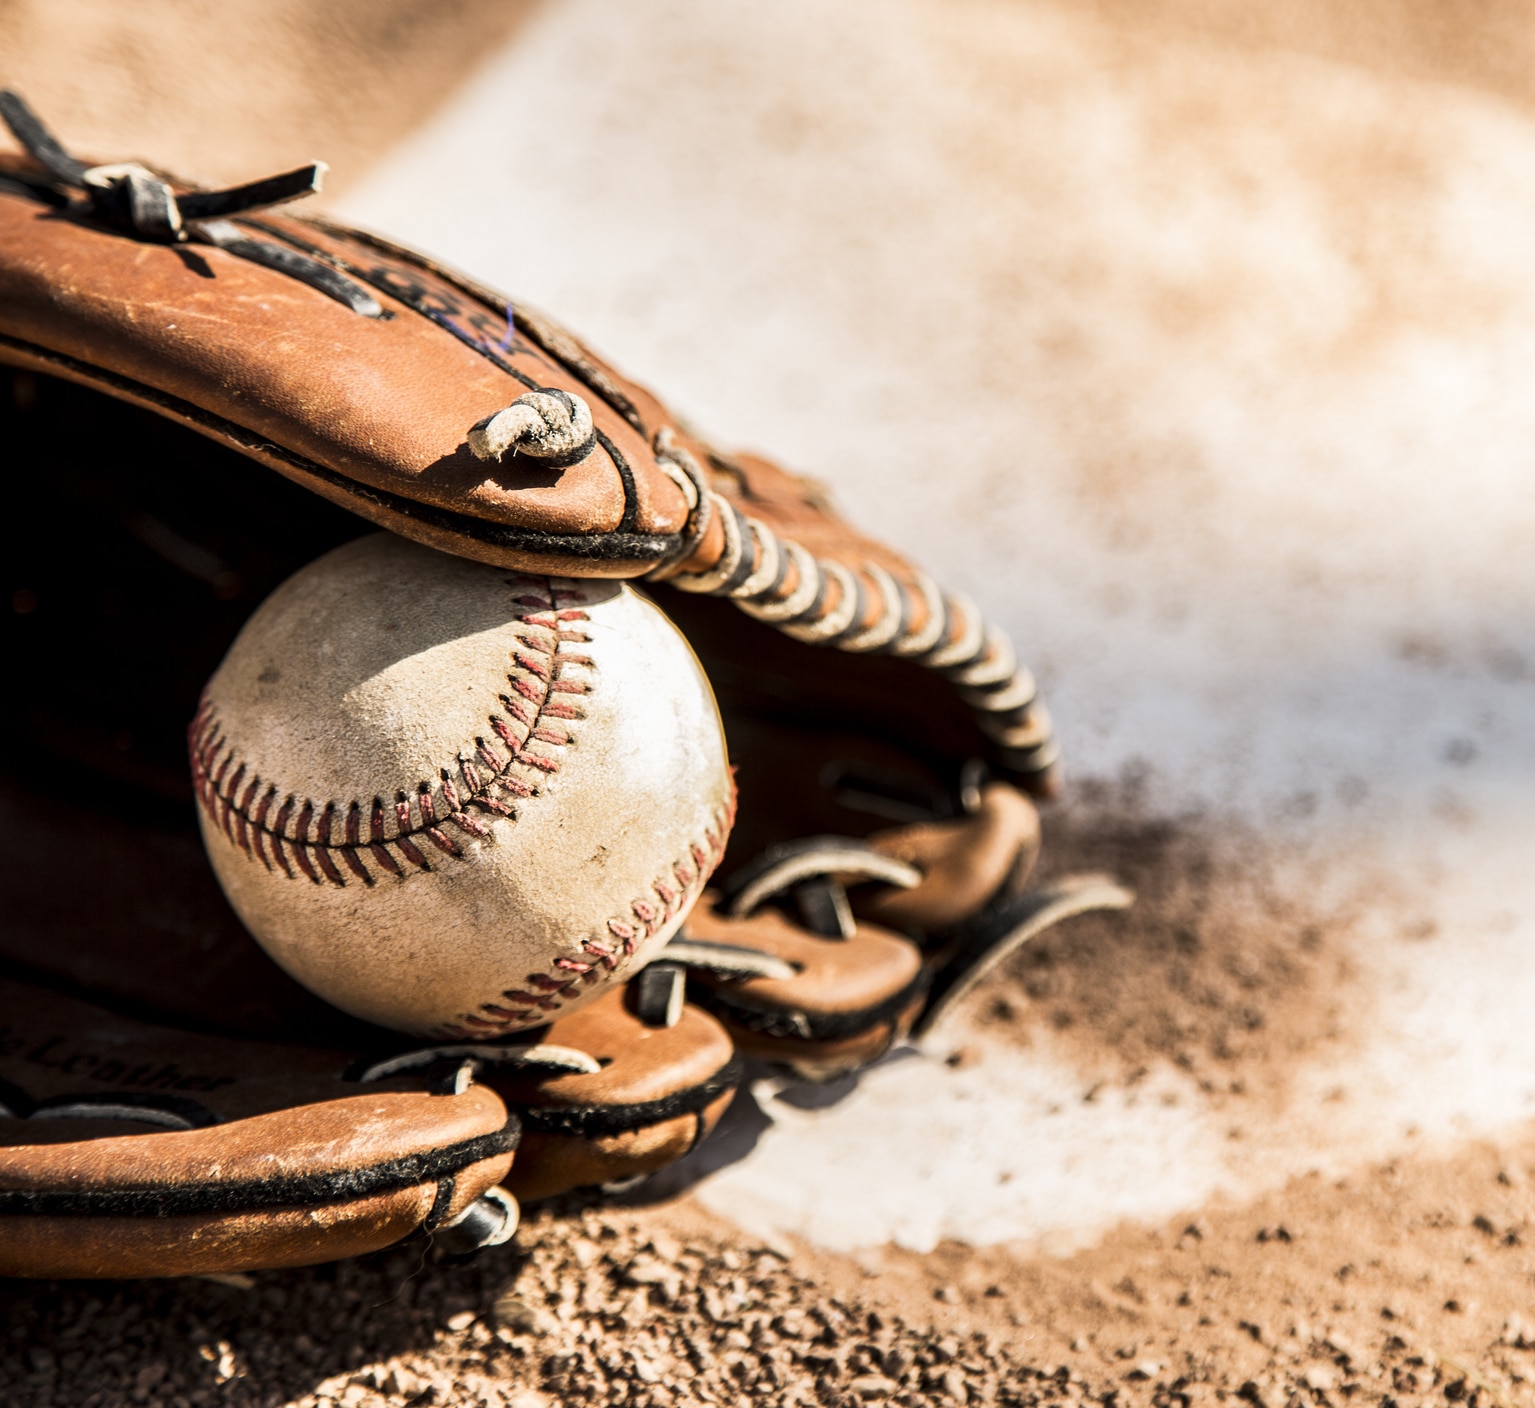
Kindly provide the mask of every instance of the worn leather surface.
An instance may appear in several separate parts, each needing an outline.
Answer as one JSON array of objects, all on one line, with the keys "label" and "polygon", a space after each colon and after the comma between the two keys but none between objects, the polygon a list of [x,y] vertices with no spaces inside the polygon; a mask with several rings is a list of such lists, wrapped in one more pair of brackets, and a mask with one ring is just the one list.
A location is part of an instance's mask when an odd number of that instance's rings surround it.
[{"label": "worn leather surface", "polygon": [[79,786],[61,790],[0,773],[0,827],[12,839],[8,863],[0,868],[0,972],[48,983],[165,1026],[337,1050],[365,1049],[380,1042],[381,1033],[326,1004],[285,974],[255,943],[228,905],[206,859],[189,802],[179,807],[122,787],[94,799]]},{"label": "worn leather surface", "polygon": [[686,925],[689,938],[747,947],[786,960],[798,970],[793,978],[756,977],[742,980],[724,980],[700,971],[693,980],[768,1004],[779,1005],[815,1016],[856,1014],[876,1008],[910,987],[920,973],[920,953],[905,938],[871,923],[859,924],[850,938],[824,938],[808,931],[774,907],[765,907],[742,919],[720,913],[707,895]]},{"label": "worn leather surface", "polygon": [[[654,563],[621,556],[602,564],[603,537],[674,539],[686,521],[687,505],[680,489],[656,464],[641,433],[603,401],[592,400],[593,416],[624,464],[605,449],[559,473],[518,459],[489,471],[467,450],[466,433],[478,420],[510,404],[528,388],[476,349],[481,343],[544,387],[586,393],[584,383],[525,338],[508,337],[506,303],[486,307],[424,270],[285,218],[262,222],[306,241],[318,236],[364,262],[392,318],[368,319],[295,279],[213,248],[156,246],[63,214],[22,195],[0,191],[0,355],[15,364],[42,367],[156,408],[305,482],[386,527],[416,527],[416,536],[440,536],[444,519],[389,509],[389,503],[449,510],[458,537],[477,535],[485,556],[536,570],[568,570],[570,553],[504,552],[494,542],[496,527],[593,539],[590,573],[628,577]],[[20,157],[0,160],[0,172],[37,173]],[[424,300],[435,317],[409,306]]]},{"label": "worn leather surface", "polygon": [[[602,1064],[598,1072],[538,1078],[488,1076],[493,1088],[526,1117],[518,1166],[507,1186],[526,1201],[577,1186],[599,1184],[653,1171],[685,1153],[710,1132],[729,1103],[737,1076],[731,1037],[718,1021],[691,1004],[685,1005],[675,1026],[647,1026],[634,1012],[625,991],[609,991],[593,1003],[551,1024],[540,1039],[586,1052]],[[570,1120],[569,1133],[560,1126]]]},{"label": "worn leather surface", "polygon": [[977,811],[957,818],[884,830],[868,838],[872,848],[918,867],[923,879],[913,888],[871,887],[859,893],[855,902],[859,912],[906,932],[932,932],[946,930],[978,914],[989,902],[1022,890],[1041,849],[1038,813],[1030,801],[1010,786],[999,782],[982,787]]},{"label": "worn leather surface", "polygon": [[525,1150],[520,1150],[517,1166],[506,1185],[521,1201],[530,1202],[571,1188],[616,1183],[664,1168],[687,1153],[715,1127],[732,1100],[734,1091],[717,1096],[697,1114],[681,1115],[621,1133],[578,1141],[531,1132],[525,1136]]},{"label": "worn leather surface", "polygon": [[[344,1136],[349,1160],[359,1163],[411,1148],[411,1128],[426,1120],[428,1144],[474,1135],[505,1122],[497,1099],[481,1089],[461,1099],[423,1094],[420,1077],[361,1085],[344,1077],[355,1056],[343,1049],[260,1042],[177,1030],[143,1021],[31,983],[0,976],[0,1077],[38,1103],[81,1093],[119,1092],[195,1102],[221,1121],[251,1121],[304,1106],[341,1110],[330,1124],[311,1122],[312,1138],[297,1125],[294,1147],[260,1156],[281,1161],[311,1158],[315,1149]],[[237,1167],[256,1144],[219,1144],[217,1178],[247,1177]],[[134,1159],[154,1159],[154,1140],[175,1137],[140,1131]],[[0,1187],[20,1186],[0,1172]]]},{"label": "worn leather surface", "polygon": [[808,1081],[822,1083],[836,1080],[858,1071],[883,1056],[911,1030],[922,1010],[924,998],[919,990],[893,1011],[850,1035],[833,1038],[810,1038],[762,1033],[723,1016],[741,1053],[783,1068]]},{"label": "worn leather surface", "polygon": [[399,1241],[419,1227],[431,1202],[430,1192],[412,1189],[329,1208],[317,1216],[314,1209],[280,1209],[264,1214],[176,1216],[150,1220],[105,1219],[84,1227],[80,1219],[39,1216],[6,1219],[0,1244],[0,1272],[9,1276],[47,1278],[132,1278],[186,1275],[309,1265],[375,1251]]},{"label": "worn leather surface", "polygon": [[724,716],[743,801],[720,877],[726,880],[773,847],[813,836],[850,837],[917,867],[922,877],[910,890],[874,882],[852,884],[848,897],[859,926],[852,940],[825,939],[803,929],[792,896],[785,895],[745,918],[730,918],[706,896],[687,921],[686,936],[769,952],[801,965],[794,978],[726,980],[701,969],[689,973],[690,991],[726,1024],[741,1051],[824,1079],[868,1063],[907,1032],[924,1007],[921,987],[909,988],[919,969],[930,975],[962,947],[970,925],[1022,890],[1037,858],[1040,837],[1037,811],[1030,800],[1005,782],[972,780],[968,797],[963,772],[938,754],[900,742],[878,727],[827,726],[805,711],[794,693],[754,674],[755,658],[743,650],[727,656]]},{"label": "worn leather surface", "polygon": [[719,1018],[742,1053],[789,1065],[812,1078],[830,1078],[870,1063],[908,1031],[922,1003],[922,957],[915,944],[872,923],[859,923],[849,938],[828,938],[811,933],[774,906],[767,906],[746,917],[734,918],[720,910],[717,894],[706,894],[687,923],[688,938],[747,948],[785,960],[797,969],[793,977],[732,979],[699,968],[689,974],[689,992]]},{"label": "worn leather surface", "polygon": [[[962,808],[961,769],[943,755],[891,735],[874,716],[862,730],[842,721],[820,724],[792,692],[775,688],[763,676],[745,677],[727,662],[711,678],[728,682],[719,690],[732,763],[736,769],[742,801],[719,877],[724,880],[772,846],[815,835],[850,836],[924,870],[924,882],[907,891],[871,886],[852,890],[853,906],[860,914],[904,933],[942,928],[970,916],[998,895],[1020,889],[1032,870],[1040,845],[1039,815],[1032,801],[1007,783],[991,780],[978,784],[979,809],[971,815]],[[702,656],[715,668],[715,656]]]},{"label": "worn leather surface", "polygon": [[[744,615],[727,601],[684,594],[660,584],[647,589],[688,638],[708,675],[721,710],[744,805],[735,825],[733,854],[745,857],[771,841],[819,832],[858,835],[917,815],[902,798],[908,791],[922,799],[953,790],[967,760],[986,757],[987,742],[942,678],[907,661],[879,655],[856,656],[805,646]],[[826,779],[849,767],[886,773],[898,793],[896,813],[848,809]],[[775,824],[796,815],[802,819],[787,830]]]},{"label": "worn leather surface", "polygon": [[597,1059],[603,1069],[590,1074],[570,1074],[530,1080],[493,1078],[494,1087],[515,1106],[531,1110],[573,1110],[598,1107],[615,1108],[664,1100],[708,1081],[728,1065],[733,1052],[728,1037],[706,1013],[685,1005],[679,1022],[671,1027],[646,1025],[633,1011],[626,993],[613,989],[588,1006],[554,1022],[540,1033],[540,1040],[581,1050]]},{"label": "worn leather surface", "polygon": [[[517,1129],[501,1099],[481,1085],[457,1094],[430,1094],[418,1075],[365,1085],[347,1079],[349,1060],[340,1052],[241,1041],[163,1029],[28,984],[0,978],[0,1264],[7,1275],[147,1275],[299,1264],[389,1245],[422,1224],[442,1196],[439,1216],[450,1217],[505,1177],[512,1161]],[[182,1235],[170,1237],[166,1217],[183,1222]]]}]

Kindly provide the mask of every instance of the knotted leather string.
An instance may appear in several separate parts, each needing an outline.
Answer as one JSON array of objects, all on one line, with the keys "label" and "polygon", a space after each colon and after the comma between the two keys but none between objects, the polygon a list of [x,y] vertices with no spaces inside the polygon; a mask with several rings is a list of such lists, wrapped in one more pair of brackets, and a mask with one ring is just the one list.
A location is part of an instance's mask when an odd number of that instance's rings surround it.
[{"label": "knotted leather string", "polygon": [[0,117],[27,152],[45,168],[56,186],[83,193],[82,209],[102,223],[148,241],[167,244],[200,242],[298,279],[366,317],[384,317],[384,309],[370,292],[335,270],[299,252],[251,236],[230,222],[228,217],[280,204],[318,192],[327,167],[321,161],[272,177],[223,190],[177,192],[163,176],[135,162],[88,166],[71,155],[16,92],[0,89]]}]

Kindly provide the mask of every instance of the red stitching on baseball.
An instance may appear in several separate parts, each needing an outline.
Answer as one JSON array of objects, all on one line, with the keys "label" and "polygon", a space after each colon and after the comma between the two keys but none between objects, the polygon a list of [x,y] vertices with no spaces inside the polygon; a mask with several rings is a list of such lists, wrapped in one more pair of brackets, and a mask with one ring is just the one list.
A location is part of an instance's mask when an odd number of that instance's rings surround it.
[{"label": "red stitching on baseball", "polygon": [[[558,1005],[552,998],[512,989],[502,995],[508,999],[528,1007],[535,1007],[544,1011],[555,1011]],[[473,1013],[457,1019],[461,1022],[473,1022],[479,1025],[485,1025],[484,1019],[476,1017]],[[526,1014],[511,1014],[519,1021],[525,1020]],[[481,1011],[488,1010],[482,1007]]]},{"label": "red stitching on baseball", "polygon": [[315,851],[315,859],[328,880],[338,886],[344,886],[345,882],[336,867],[330,852],[330,848],[325,846],[316,846]]},{"label": "red stitching on baseball", "polygon": [[363,864],[356,851],[349,847],[336,848],[350,870],[367,885],[372,886],[377,882]]},{"label": "red stitching on baseball", "polygon": [[307,877],[314,883],[319,884],[321,879],[316,873],[308,855],[308,847],[298,843],[290,843],[294,852],[295,858]]},{"label": "red stitching on baseball", "polygon": [[459,829],[472,836],[479,838],[488,838],[491,834],[490,830],[464,811],[460,811],[455,813],[449,818]]},{"label": "red stitching on baseball", "polygon": [[[491,1031],[501,1034],[527,1027],[534,1015],[559,1011],[570,994],[599,980],[599,971],[614,973],[622,959],[634,955],[641,940],[653,937],[693,893],[698,894],[723,855],[724,843],[734,822],[736,799],[733,782],[731,795],[717,825],[704,831],[707,848],[695,842],[688,849],[696,864],[691,870],[682,860],[670,866],[670,874],[683,882],[680,890],[673,889],[664,877],[653,883],[652,891],[663,899],[664,910],[644,898],[633,901],[629,912],[641,922],[639,927],[622,918],[610,918],[605,927],[621,943],[619,952],[589,938],[581,943],[582,951],[596,961],[590,965],[564,955],[551,960],[551,974],[528,974],[525,980],[536,992],[520,989],[503,991],[499,998],[523,1008],[518,1011],[490,1002],[434,1029],[432,1035],[450,1040]],[[540,1016],[537,1025],[549,1020]]]},{"label": "red stitching on baseball", "polygon": [[[440,829],[447,822],[472,837],[488,837],[488,828],[466,809],[471,806],[515,822],[516,810],[488,794],[493,789],[518,800],[537,796],[538,787],[511,772],[516,766],[547,774],[559,772],[560,759],[526,749],[531,739],[561,749],[575,742],[567,730],[542,726],[543,717],[582,720],[584,711],[553,697],[589,693],[587,682],[560,677],[566,665],[593,666],[590,657],[560,651],[561,642],[587,638],[583,633],[557,630],[558,620],[590,620],[584,610],[555,610],[560,601],[579,600],[583,593],[519,574],[507,584],[541,591],[514,598],[526,611],[520,624],[555,637],[549,645],[532,635],[517,637],[530,653],[510,652],[511,662],[525,674],[506,676],[513,694],[499,696],[507,715],[526,731],[521,734],[507,717],[489,715],[488,724],[508,754],[504,760],[484,737],[474,739],[475,758],[458,759],[463,788],[446,769],[440,769],[441,807],[428,780],[417,783],[414,795],[398,790],[393,804],[395,835],[385,835],[386,802],[375,797],[368,807],[367,836],[363,835],[363,802],[326,802],[317,819],[315,801],[290,795],[280,801],[277,785],[252,774],[225,737],[211,701],[205,695],[188,730],[195,792],[214,825],[247,855],[296,879],[286,851],[291,850],[299,870],[314,883],[347,884],[347,877],[332,858],[338,856],[346,871],[370,886],[377,882],[364,857],[399,880],[411,872],[395,856],[424,872],[432,869],[417,840],[424,836],[444,853],[460,858],[464,851]],[[345,811],[344,840],[337,840],[336,812]],[[420,821],[412,822],[412,802]],[[275,802],[276,818],[267,821]]]}]

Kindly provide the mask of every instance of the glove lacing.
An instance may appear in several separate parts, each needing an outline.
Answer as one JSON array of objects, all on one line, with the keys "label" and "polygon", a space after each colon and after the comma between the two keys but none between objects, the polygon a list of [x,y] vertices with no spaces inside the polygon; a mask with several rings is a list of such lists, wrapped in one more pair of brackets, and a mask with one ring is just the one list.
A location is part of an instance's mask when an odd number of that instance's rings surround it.
[{"label": "glove lacing", "polygon": [[[299,252],[248,235],[225,218],[294,200],[319,191],[327,166],[319,161],[280,175],[220,191],[176,192],[163,176],[136,162],[91,166],[71,156],[17,92],[0,89],[0,117],[27,152],[47,170],[54,186],[41,188],[0,177],[0,186],[25,186],[27,193],[82,208],[102,223],[152,242],[165,244],[204,243],[302,281],[365,317],[379,319],[388,316],[373,294],[339,272]],[[72,200],[58,188],[83,193],[84,200]]]}]

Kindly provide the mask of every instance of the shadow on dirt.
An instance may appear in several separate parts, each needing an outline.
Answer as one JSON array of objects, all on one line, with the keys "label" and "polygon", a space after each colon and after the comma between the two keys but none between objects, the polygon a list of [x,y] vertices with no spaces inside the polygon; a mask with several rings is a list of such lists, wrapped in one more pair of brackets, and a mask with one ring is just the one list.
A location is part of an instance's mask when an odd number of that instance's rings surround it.
[{"label": "shadow on dirt", "polygon": [[70,1408],[83,1404],[248,1405],[285,1403],[314,1392],[317,1384],[398,1355],[430,1351],[454,1314],[479,1313],[515,1282],[526,1259],[511,1249],[500,1249],[469,1265],[429,1265],[424,1247],[418,1243],[368,1258],[315,1268],[261,1273],[242,1287],[198,1278],[122,1283],[0,1281],[0,1318],[7,1328],[0,1349],[0,1402]]},{"label": "shadow on dirt", "polygon": [[1366,999],[1349,984],[1353,971],[1348,935],[1358,916],[1352,908],[1309,909],[1295,898],[1293,877],[1281,884],[1277,848],[1271,840],[1227,822],[1149,816],[1135,785],[1086,785],[1074,810],[1048,817],[1041,878],[1076,871],[1106,871],[1135,892],[1138,900],[1128,912],[1086,914],[1050,930],[1017,954],[971,999],[967,1015],[978,1030],[1028,1046],[1045,1030],[1102,1078],[1135,1082],[1156,1062],[1168,1062],[1195,1075],[1206,1090],[1281,1089],[1287,1067],[1317,1044],[1342,1039],[1342,1012]]}]

